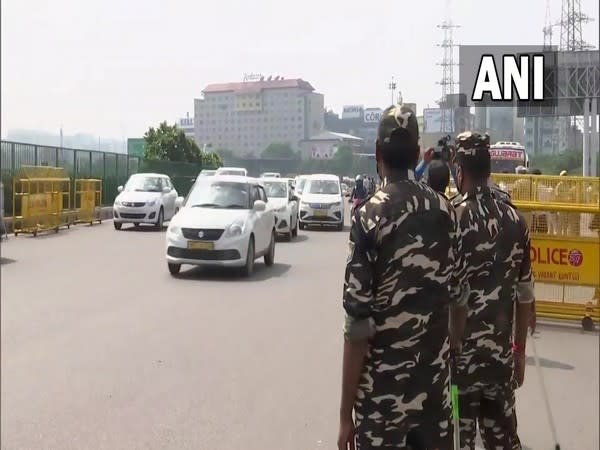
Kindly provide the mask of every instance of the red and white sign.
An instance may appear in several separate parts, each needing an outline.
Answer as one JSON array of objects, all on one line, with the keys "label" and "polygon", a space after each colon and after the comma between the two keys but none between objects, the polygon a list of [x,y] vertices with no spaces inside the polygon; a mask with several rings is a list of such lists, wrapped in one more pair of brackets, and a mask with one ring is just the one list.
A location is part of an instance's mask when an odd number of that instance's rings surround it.
[{"label": "red and white sign", "polygon": [[512,149],[490,149],[490,155],[492,159],[503,160],[515,160],[524,161],[525,158],[524,151],[520,150]]}]

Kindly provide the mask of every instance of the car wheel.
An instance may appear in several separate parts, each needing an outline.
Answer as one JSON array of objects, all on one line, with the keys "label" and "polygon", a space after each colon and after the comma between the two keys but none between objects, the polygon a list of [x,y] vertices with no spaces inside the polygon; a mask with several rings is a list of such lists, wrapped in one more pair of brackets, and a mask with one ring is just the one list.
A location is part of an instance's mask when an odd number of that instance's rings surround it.
[{"label": "car wheel", "polygon": [[292,235],[293,237],[297,237],[298,235],[298,219],[297,217],[296,222],[294,229],[292,231]]},{"label": "car wheel", "polygon": [[115,230],[121,230],[122,227],[122,223],[118,222],[113,222]]},{"label": "car wheel", "polygon": [[168,263],[168,268],[171,275],[178,275],[181,269],[181,264]]},{"label": "car wheel", "polygon": [[254,269],[255,254],[254,239],[252,235],[249,240],[247,254],[246,262],[243,271],[244,276],[248,277],[252,274]]},{"label": "car wheel", "polygon": [[275,231],[273,231],[271,235],[271,240],[269,246],[269,248],[267,254],[265,254],[264,259],[265,265],[270,266],[274,265],[275,247]]},{"label": "car wheel", "polygon": [[155,224],[155,228],[158,230],[162,230],[163,225],[164,221],[164,212],[162,206],[159,211],[159,215],[158,216],[157,221]]}]

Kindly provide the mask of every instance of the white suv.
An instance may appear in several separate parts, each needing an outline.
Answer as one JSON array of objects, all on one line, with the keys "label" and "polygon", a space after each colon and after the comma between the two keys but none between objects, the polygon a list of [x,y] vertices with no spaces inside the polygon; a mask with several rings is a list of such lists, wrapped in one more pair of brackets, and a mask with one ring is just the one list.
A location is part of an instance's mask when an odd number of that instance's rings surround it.
[{"label": "white suv", "polygon": [[124,186],[118,186],[118,193],[113,206],[113,220],[115,229],[119,231],[124,223],[132,223],[137,226],[143,224],[151,224],[161,230],[164,222],[171,219],[177,213],[176,200],[178,195],[169,177],[162,174],[142,173],[132,175]]},{"label": "white suv", "polygon": [[303,187],[299,210],[300,224],[300,229],[304,229],[307,225],[335,225],[337,229],[341,231],[344,226],[345,208],[339,179],[337,176],[328,174],[309,175]]},{"label": "white suv", "polygon": [[241,267],[247,276],[253,272],[255,260],[263,256],[266,266],[274,265],[275,239],[275,222],[273,210],[267,206],[267,195],[257,179],[238,176],[215,175],[214,177],[199,177],[185,200],[180,197],[177,202],[181,209],[171,222],[166,232],[166,257],[171,275],[178,275],[182,264],[201,266]]}]

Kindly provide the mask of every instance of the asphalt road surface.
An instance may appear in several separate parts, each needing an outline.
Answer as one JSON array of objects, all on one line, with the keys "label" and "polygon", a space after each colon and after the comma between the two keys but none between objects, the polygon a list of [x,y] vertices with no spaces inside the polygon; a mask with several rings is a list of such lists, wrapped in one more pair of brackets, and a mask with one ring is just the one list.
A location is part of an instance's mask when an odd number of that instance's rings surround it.
[{"label": "asphalt road surface", "polygon": [[[52,450],[84,449],[305,450],[335,448],[340,387],[342,309],[341,298],[347,231],[305,231],[293,242],[276,245],[276,263],[271,269],[257,263],[256,273],[248,280],[213,271],[189,270],[176,280],[169,275],[164,257],[164,231],[115,231],[110,222],[101,225],[81,226],[37,238],[21,236],[2,243],[1,290],[1,449]],[[598,449],[599,388],[598,334],[582,334],[578,329],[541,327],[536,341],[563,449]],[[553,449],[553,443],[534,366],[529,366],[524,387],[518,393],[519,426],[522,440],[527,449]]]}]

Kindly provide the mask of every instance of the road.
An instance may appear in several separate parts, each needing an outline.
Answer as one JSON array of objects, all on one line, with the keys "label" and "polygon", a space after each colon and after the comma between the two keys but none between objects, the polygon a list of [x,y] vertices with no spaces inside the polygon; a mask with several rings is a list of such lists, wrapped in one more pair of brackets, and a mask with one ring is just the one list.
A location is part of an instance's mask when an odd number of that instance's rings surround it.
[{"label": "road", "polygon": [[[2,449],[53,450],[84,449],[305,450],[334,448],[337,428],[342,337],[341,282],[344,268],[347,232],[303,231],[295,242],[276,245],[276,264],[270,269],[259,263],[255,275],[246,280],[213,271],[187,271],[178,280],[169,276],[164,258],[164,231],[115,231],[110,222],[101,225],[81,226],[37,238],[21,236],[2,243],[1,290],[1,428]],[[599,448],[598,335],[565,328],[542,327],[536,339],[563,449],[583,450]],[[519,423],[523,443],[530,449],[552,449],[552,440],[534,367],[530,364],[525,385],[518,393]]]}]

